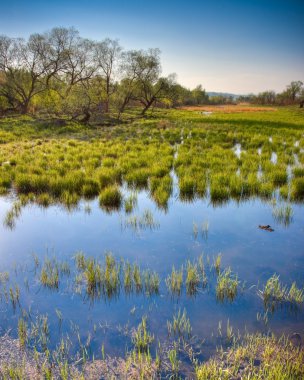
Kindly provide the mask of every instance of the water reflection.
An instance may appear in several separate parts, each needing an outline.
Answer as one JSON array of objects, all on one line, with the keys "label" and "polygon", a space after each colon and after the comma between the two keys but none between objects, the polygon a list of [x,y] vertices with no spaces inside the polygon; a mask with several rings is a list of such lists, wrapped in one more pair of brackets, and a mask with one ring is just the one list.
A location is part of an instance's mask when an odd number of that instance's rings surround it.
[{"label": "water reflection", "polygon": [[[109,213],[99,207],[99,200],[81,201],[76,209],[68,210],[58,205],[50,205],[47,209],[31,203],[18,208],[10,198],[0,198],[0,208],[2,221],[10,210],[17,211],[13,230],[1,225],[0,270],[0,281],[2,285],[1,324],[3,330],[12,328],[16,331],[19,316],[26,310],[34,321],[39,316],[48,316],[48,325],[52,332],[49,337],[51,347],[55,346],[63,334],[71,334],[71,340],[77,343],[77,331],[84,340],[89,330],[94,338],[90,344],[92,352],[99,356],[101,344],[105,344],[108,353],[124,354],[126,345],[132,345],[131,338],[121,335],[116,326],[127,326],[131,329],[139,325],[142,315],[148,315],[152,333],[161,339],[167,337],[166,321],[178,315],[178,310],[186,310],[187,316],[191,321],[192,334],[204,338],[214,348],[217,340],[212,338],[217,332],[219,321],[223,321],[235,330],[244,330],[245,324],[249,331],[264,330],[263,324],[257,324],[257,314],[261,313],[260,321],[268,319],[267,326],[273,331],[293,332],[303,328],[303,310],[286,314],[286,308],[277,307],[271,317],[263,315],[264,304],[257,295],[257,289],[252,287],[263,284],[275,273],[279,273],[281,282],[290,286],[293,280],[303,287],[303,230],[304,214],[302,205],[293,204],[289,220],[285,209],[280,223],[273,205],[258,199],[236,202],[228,198],[220,207],[215,207],[208,197],[185,202],[178,198],[178,191],[175,185],[168,201],[167,212],[157,207],[146,190],[142,190],[132,197],[132,190],[124,192],[127,203],[123,203],[120,210]],[[83,268],[75,266],[75,251],[85,251],[85,257],[92,259]],[[267,234],[257,228],[259,224],[268,225],[277,224],[274,233]],[[111,249],[116,262],[104,267],[105,253]],[[222,252],[219,272],[215,269],[218,252]],[[51,251],[50,264],[45,265],[46,250]],[[205,255],[203,263],[199,260],[203,251]],[[243,293],[241,287],[245,280],[247,284]],[[101,327],[109,324],[111,332]],[[15,269],[14,262],[20,263]]]}]

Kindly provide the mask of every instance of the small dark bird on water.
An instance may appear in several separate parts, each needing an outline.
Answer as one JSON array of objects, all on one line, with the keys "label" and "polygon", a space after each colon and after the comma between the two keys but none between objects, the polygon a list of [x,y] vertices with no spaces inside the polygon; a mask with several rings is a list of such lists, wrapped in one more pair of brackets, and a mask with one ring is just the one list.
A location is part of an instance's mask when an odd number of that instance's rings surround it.
[{"label": "small dark bird on water", "polygon": [[270,225],[259,225],[258,227],[261,229],[271,232],[275,231],[273,230],[275,229],[272,229]]}]

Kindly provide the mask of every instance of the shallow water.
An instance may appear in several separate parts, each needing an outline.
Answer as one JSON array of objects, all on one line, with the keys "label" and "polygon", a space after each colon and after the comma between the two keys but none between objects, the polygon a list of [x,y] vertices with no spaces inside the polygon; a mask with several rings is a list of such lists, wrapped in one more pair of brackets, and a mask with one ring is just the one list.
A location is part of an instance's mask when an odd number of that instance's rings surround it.
[{"label": "shallow water", "polygon": [[[263,301],[257,296],[257,291],[275,273],[280,274],[280,280],[288,285],[295,281],[301,288],[304,284],[304,255],[303,246],[304,218],[304,205],[293,204],[293,222],[287,227],[276,222],[272,214],[272,204],[256,199],[242,202],[230,201],[220,207],[213,207],[208,199],[196,200],[191,203],[179,201],[176,186],[166,212],[158,209],[145,191],[138,192],[138,204],[132,215],[141,216],[146,209],[151,211],[158,227],[135,230],[125,224],[128,217],[123,211],[107,213],[100,208],[97,200],[81,202],[76,210],[69,211],[59,206],[44,208],[34,205],[25,206],[16,222],[15,228],[11,230],[0,223],[0,271],[10,271],[10,284],[19,284],[21,292],[20,301],[21,306],[14,311],[11,305],[2,299],[0,319],[2,333],[10,328],[15,329],[22,309],[30,309],[33,316],[40,314],[48,315],[51,333],[51,346],[55,347],[61,335],[70,334],[72,341],[76,339],[72,324],[78,325],[81,340],[86,341],[89,331],[92,336],[91,353],[98,357],[103,343],[106,353],[123,355],[131,347],[130,330],[138,325],[143,315],[148,315],[149,329],[161,340],[167,337],[166,323],[179,308],[186,308],[195,335],[205,340],[201,356],[206,357],[216,348],[218,327],[220,320],[225,331],[227,319],[235,331],[268,331],[294,333],[304,329],[304,314],[302,309],[292,313],[285,308],[277,310],[271,315],[267,326],[257,319],[257,313],[264,313]],[[85,297],[72,291],[72,276],[63,278],[58,291],[41,288],[34,270],[33,252],[43,261],[45,256],[56,257],[62,261],[66,260],[73,266],[73,258],[76,251],[83,251],[87,256],[102,257],[106,251],[111,251],[118,258],[123,258],[158,272],[161,278],[160,294],[149,297],[135,294],[127,296],[122,291],[116,299],[100,299],[93,303]],[[244,284],[244,290],[233,302],[217,303],[215,295],[215,274],[208,272],[209,286],[194,297],[187,296],[184,291],[181,297],[173,299],[167,292],[164,280],[171,270],[173,264],[177,268],[186,262],[199,257],[203,253],[212,260],[215,255],[222,252],[222,268],[230,266]],[[2,222],[14,201],[8,197],[1,197],[0,202],[0,215]],[[274,233],[258,229],[259,224],[270,224],[274,229]],[[209,222],[208,233],[202,233],[203,222]],[[59,325],[56,308],[62,313],[63,323]],[[28,279],[29,291],[24,284],[24,278]],[[193,230],[194,223],[198,229],[197,237]]]}]

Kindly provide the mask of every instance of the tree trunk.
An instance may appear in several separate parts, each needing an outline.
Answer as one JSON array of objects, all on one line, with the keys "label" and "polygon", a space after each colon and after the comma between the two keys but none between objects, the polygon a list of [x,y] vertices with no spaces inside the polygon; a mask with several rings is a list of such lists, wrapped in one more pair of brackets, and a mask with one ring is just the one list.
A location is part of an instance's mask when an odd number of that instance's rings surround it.
[{"label": "tree trunk", "polygon": [[91,115],[89,111],[88,110],[84,112],[84,117],[79,121],[82,123],[87,124],[89,122]]},{"label": "tree trunk", "polygon": [[146,111],[151,107],[155,100],[154,96],[151,100],[146,103],[144,109],[143,109],[141,114],[144,115],[145,115]]},{"label": "tree trunk", "polygon": [[110,81],[108,77],[107,76],[106,83],[106,96],[105,109],[105,113],[109,113],[109,103],[110,85]]},{"label": "tree trunk", "polygon": [[26,114],[28,113],[29,105],[29,100],[24,101],[21,105],[21,114]]}]

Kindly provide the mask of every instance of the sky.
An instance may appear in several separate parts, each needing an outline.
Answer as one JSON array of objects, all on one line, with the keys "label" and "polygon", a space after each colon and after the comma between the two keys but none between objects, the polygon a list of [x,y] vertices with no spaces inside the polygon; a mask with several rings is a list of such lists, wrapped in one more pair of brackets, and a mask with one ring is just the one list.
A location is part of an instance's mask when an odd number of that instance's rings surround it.
[{"label": "sky", "polygon": [[150,1],[140,0],[91,0],[87,1],[69,0],[2,0],[0,16],[0,33],[12,37],[27,37],[33,33],[46,31],[56,26],[75,27],[83,37],[99,40],[106,38],[119,39],[120,43],[126,50],[137,49],[160,48],[163,74],[177,73],[178,82],[187,87],[193,88],[200,83],[208,91],[218,91],[239,94],[257,93],[266,90],[282,91],[293,80],[304,80],[304,0],[156,0]]}]

